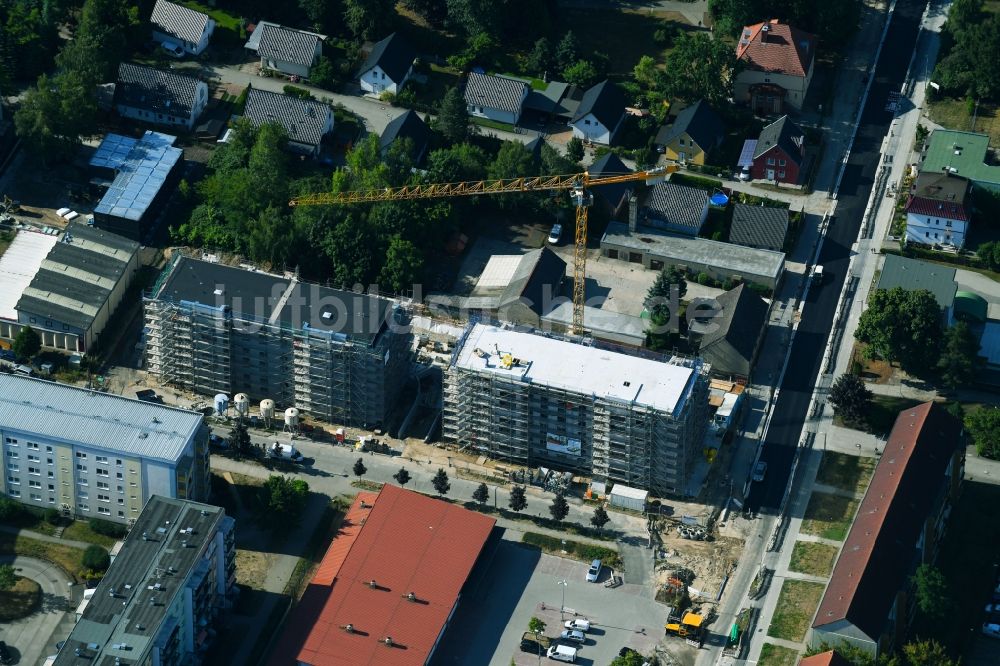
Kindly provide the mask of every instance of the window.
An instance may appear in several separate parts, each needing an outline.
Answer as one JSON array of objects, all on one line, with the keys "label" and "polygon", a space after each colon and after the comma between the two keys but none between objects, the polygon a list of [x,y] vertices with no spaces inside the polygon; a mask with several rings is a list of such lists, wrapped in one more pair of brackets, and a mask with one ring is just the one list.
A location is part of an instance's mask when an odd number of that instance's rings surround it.
[{"label": "window", "polygon": [[100,481],[96,481],[96,485],[98,489],[108,490],[110,485],[106,482]]},{"label": "window", "polygon": [[8,437],[4,439],[6,443],[12,446],[16,446],[18,445],[18,441],[19,440]]},{"label": "window", "polygon": [[52,458],[47,458],[47,465],[51,466],[54,465],[54,459]]},{"label": "window", "polygon": [[138,513],[138,508],[134,507],[133,507],[129,510],[133,513]]},{"label": "window", "polygon": [[137,483],[135,482],[130,482],[130,487],[135,488],[137,487]]},{"label": "window", "polygon": [[9,484],[18,485],[20,484],[20,480],[16,477],[12,475],[8,475],[7,477],[7,481]]},{"label": "window", "polygon": [[40,468],[34,467],[29,466],[28,471],[30,475],[40,476],[41,471]]},{"label": "window", "polygon": [[77,451],[75,454],[77,458],[81,459],[85,459],[87,458],[87,454],[86,453]]},{"label": "window", "polygon": [[49,470],[47,474],[47,477],[50,478],[54,478],[54,472],[51,470]]},{"label": "window", "polygon": [[33,480],[29,480],[29,487],[36,488],[41,488],[41,484],[39,481]]},{"label": "window", "polygon": [[30,454],[28,454],[27,458],[29,462],[33,462],[40,463],[41,460],[39,456]]},{"label": "window", "polygon": [[100,476],[108,477],[109,476],[109,472],[107,469],[97,468],[96,469],[96,474]]},{"label": "window", "polygon": [[381,72],[381,79],[384,80],[385,80],[386,77],[384,72]]},{"label": "window", "polygon": [[8,470],[16,472],[19,471],[19,465],[15,463],[8,462],[7,464]]},{"label": "window", "polygon": [[48,503],[51,504],[55,504],[55,497],[53,496],[49,496],[48,499]]},{"label": "window", "polygon": [[90,510],[89,506],[85,503],[81,502],[78,502],[77,507],[80,510],[85,512],[89,512]]},{"label": "window", "polygon": [[682,138],[680,138],[678,142],[680,146],[684,146],[685,144],[685,140]]},{"label": "window", "polygon": [[779,171],[778,174],[778,178],[785,178],[786,174],[786,172],[784,171]]},{"label": "window", "polygon": [[97,499],[102,502],[110,502],[110,496],[102,494],[97,494]]},{"label": "window", "polygon": [[780,159],[778,163],[779,166],[786,166],[786,160],[782,159]]},{"label": "window", "polygon": [[15,459],[19,457],[18,453],[13,451],[8,450],[6,453],[8,458],[13,458]]},{"label": "window", "polygon": [[124,505],[124,498],[119,498],[118,497],[117,502],[119,505]]},{"label": "window", "polygon": [[121,472],[117,472],[116,474],[116,478],[119,479],[123,479],[123,475]]},{"label": "window", "polygon": [[20,491],[16,489],[9,489],[8,494],[12,497],[20,497]]},{"label": "window", "polygon": [[43,498],[40,494],[36,493],[30,493],[30,499],[33,501],[41,502]]},{"label": "window", "polygon": [[78,464],[76,466],[77,471],[83,473],[87,473],[87,469],[86,465]]},{"label": "window", "polygon": [[135,473],[136,475],[136,469],[132,468],[134,469],[130,469],[129,472],[134,475]]},{"label": "window", "polygon": [[78,497],[82,499],[88,499],[89,495],[88,491],[84,490],[80,490],[79,492],[78,490]]},{"label": "window", "polygon": [[27,444],[26,445],[28,449],[37,450],[35,451],[39,450],[39,446],[37,443],[27,442]]},{"label": "window", "polygon": [[116,459],[116,465],[118,466],[122,466],[123,463],[121,459]]},{"label": "window", "polygon": [[767,158],[767,165],[769,166],[773,166],[775,165],[775,161],[774,158]]},{"label": "window", "polygon": [[929,232],[925,232],[925,237],[929,237]]},{"label": "window", "polygon": [[952,221],[950,220],[946,220],[946,227],[950,228],[951,226],[952,228]]},{"label": "window", "polygon": [[119,485],[117,487],[117,492],[121,494],[125,493],[124,492],[124,490],[123,486]]},{"label": "window", "polygon": [[48,484],[48,489],[50,492],[54,492],[55,491],[55,487],[54,484]]},{"label": "window", "polygon": [[48,446],[48,444],[45,448],[46,452],[47,452],[51,453],[53,450],[52,446]]},{"label": "window", "polygon": [[120,510],[117,513],[118,517],[119,517],[123,518],[125,514],[124,515],[124,511]]},{"label": "window", "polygon": [[584,119],[584,124],[589,126],[591,123],[592,122],[588,119]]},{"label": "window", "polygon": [[107,456],[96,456],[95,459],[97,463],[108,463],[108,459]]}]

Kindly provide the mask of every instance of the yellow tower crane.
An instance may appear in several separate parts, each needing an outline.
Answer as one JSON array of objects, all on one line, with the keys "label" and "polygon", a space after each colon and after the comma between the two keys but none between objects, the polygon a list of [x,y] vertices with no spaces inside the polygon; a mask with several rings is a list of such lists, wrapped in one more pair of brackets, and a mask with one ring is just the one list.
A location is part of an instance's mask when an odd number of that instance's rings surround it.
[{"label": "yellow tower crane", "polygon": [[290,206],[341,205],[374,202],[515,193],[561,190],[568,190],[576,208],[575,245],[574,253],[573,314],[572,331],[581,336],[584,332],[584,314],[588,212],[594,197],[589,189],[596,186],[638,181],[645,181],[648,186],[665,180],[666,175],[679,169],[676,164],[625,174],[593,177],[587,172],[567,175],[539,176],[393,187],[371,190],[322,193],[307,195],[289,201]]}]

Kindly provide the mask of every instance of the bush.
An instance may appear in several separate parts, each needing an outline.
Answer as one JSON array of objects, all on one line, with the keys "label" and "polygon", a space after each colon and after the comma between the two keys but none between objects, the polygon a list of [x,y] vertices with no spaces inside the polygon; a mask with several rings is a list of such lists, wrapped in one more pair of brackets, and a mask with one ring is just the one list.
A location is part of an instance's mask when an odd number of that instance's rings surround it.
[{"label": "bush", "polygon": [[48,508],[44,513],[44,521],[52,525],[58,525],[61,521],[61,515],[58,509],[52,508]]},{"label": "bush", "polygon": [[306,100],[312,99],[312,95],[308,90],[291,85],[284,85],[283,90],[284,94]]},{"label": "bush", "polygon": [[106,571],[110,564],[110,557],[108,552],[99,546],[95,545],[90,545],[84,552],[81,558],[81,563],[84,568],[92,571],[99,572]]},{"label": "bush", "polygon": [[569,554],[575,555],[579,559],[586,561],[591,561],[595,559],[600,559],[604,565],[614,568],[620,566],[620,557],[617,551],[611,549],[578,542],[567,539],[564,546],[562,539],[543,534],[531,532],[526,532],[522,539],[523,543],[535,546],[545,551],[557,553],[564,550]]},{"label": "bush", "polygon": [[24,507],[19,503],[13,500],[6,498],[0,498],[0,522],[5,523],[16,523],[23,519],[25,512]]},{"label": "bush", "polygon": [[710,275],[704,272],[700,272],[696,278],[696,282],[701,285],[708,285],[713,281]]},{"label": "bush", "polygon": [[98,534],[114,538],[123,538],[127,533],[126,526],[100,519],[94,518],[89,520],[89,526],[92,531]]}]

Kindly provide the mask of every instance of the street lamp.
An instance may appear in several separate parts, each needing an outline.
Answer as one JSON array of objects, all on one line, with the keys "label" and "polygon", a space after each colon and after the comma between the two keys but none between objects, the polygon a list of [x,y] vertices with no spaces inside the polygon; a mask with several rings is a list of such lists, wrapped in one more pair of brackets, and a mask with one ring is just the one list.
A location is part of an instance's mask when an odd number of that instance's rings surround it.
[{"label": "street lamp", "polygon": [[564,621],[565,603],[565,594],[568,583],[566,580],[561,580],[556,583],[562,587],[562,601],[560,610],[561,614],[561,621]]}]

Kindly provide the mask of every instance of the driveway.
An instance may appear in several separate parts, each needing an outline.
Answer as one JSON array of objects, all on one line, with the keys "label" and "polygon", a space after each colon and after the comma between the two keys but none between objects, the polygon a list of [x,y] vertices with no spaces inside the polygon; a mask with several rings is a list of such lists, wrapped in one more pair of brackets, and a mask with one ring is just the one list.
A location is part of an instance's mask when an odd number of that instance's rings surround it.
[{"label": "driveway", "polygon": [[57,567],[45,561],[33,558],[17,556],[0,556],[0,564],[11,564],[18,570],[18,574],[35,581],[40,585],[43,595],[41,608],[33,615],[13,622],[0,625],[0,639],[6,642],[14,654],[14,664],[29,666],[43,663],[46,656],[56,653],[55,644],[68,636],[74,624],[73,602],[75,589],[66,575]]}]

